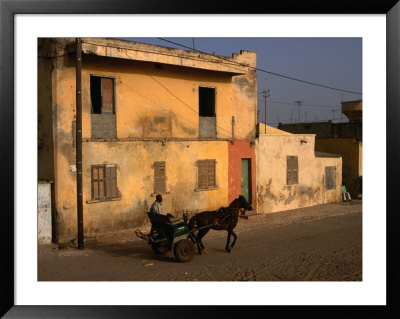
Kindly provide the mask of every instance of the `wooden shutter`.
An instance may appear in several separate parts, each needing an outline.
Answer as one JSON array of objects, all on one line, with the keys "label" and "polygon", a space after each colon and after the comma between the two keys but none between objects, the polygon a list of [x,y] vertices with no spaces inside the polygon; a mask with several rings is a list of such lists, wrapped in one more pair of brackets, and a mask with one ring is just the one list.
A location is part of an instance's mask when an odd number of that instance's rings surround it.
[{"label": "wooden shutter", "polygon": [[208,160],[208,188],[214,188],[215,186],[215,160]]},{"label": "wooden shutter", "polygon": [[326,189],[332,189],[336,188],[336,168],[335,166],[331,166],[329,167],[325,167],[325,185]]},{"label": "wooden shutter", "polygon": [[92,166],[92,199],[98,199],[103,198],[105,197],[104,178],[104,167],[100,166]]},{"label": "wooden shutter", "polygon": [[287,156],[287,184],[290,185],[294,184],[298,184],[298,157],[296,156]]},{"label": "wooden shutter", "polygon": [[155,162],[154,165],[154,192],[159,194],[160,193],[166,193],[166,166],[164,161],[162,162]]},{"label": "wooden shutter", "polygon": [[106,165],[105,169],[106,189],[106,198],[113,198],[117,197],[117,190],[116,171],[116,165]]},{"label": "wooden shutter", "polygon": [[102,102],[102,112],[100,113],[107,113],[112,114],[114,113],[113,106],[114,102],[113,89],[113,79],[109,78],[102,78],[101,80]]},{"label": "wooden shutter", "polygon": [[215,160],[213,159],[211,160],[202,160],[198,161],[198,187],[199,189],[203,189],[214,188],[215,186]]},{"label": "wooden shutter", "polygon": [[116,165],[95,165],[97,166],[92,166],[91,170],[92,176],[92,199],[97,199],[114,198],[118,197]]}]

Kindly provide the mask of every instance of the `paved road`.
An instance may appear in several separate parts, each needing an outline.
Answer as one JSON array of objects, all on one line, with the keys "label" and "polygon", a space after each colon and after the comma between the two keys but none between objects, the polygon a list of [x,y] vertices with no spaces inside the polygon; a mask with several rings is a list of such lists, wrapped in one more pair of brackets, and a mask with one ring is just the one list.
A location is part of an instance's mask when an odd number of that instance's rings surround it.
[{"label": "paved road", "polygon": [[224,251],[226,232],[220,231],[211,231],[203,241],[208,253],[200,256],[196,255],[192,261],[184,264],[176,262],[171,251],[165,256],[155,256],[147,242],[137,239],[132,230],[97,238],[97,245],[88,246],[83,250],[67,247],[61,250],[55,245],[39,246],[38,280],[79,281],[200,281],[362,281],[362,221],[361,204],[346,205],[342,204],[331,204],[288,212],[250,217],[249,221],[241,218],[237,227],[238,241],[231,254]]}]

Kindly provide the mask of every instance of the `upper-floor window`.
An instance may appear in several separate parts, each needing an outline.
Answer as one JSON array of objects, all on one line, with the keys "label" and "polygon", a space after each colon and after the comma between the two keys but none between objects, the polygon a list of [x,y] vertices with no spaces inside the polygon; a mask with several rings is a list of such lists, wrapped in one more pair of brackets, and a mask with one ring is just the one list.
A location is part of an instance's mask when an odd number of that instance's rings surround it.
[{"label": "upper-floor window", "polygon": [[216,116],[215,97],[216,95],[215,88],[205,87],[199,87],[199,137],[212,138],[216,138]]},{"label": "upper-floor window", "polygon": [[114,79],[110,78],[94,76],[92,75],[90,78],[91,107],[91,114],[115,114],[114,105]]},{"label": "upper-floor window", "polygon": [[116,128],[115,105],[114,78],[94,76],[91,74],[90,79],[91,114],[91,132],[92,138],[116,138]]}]

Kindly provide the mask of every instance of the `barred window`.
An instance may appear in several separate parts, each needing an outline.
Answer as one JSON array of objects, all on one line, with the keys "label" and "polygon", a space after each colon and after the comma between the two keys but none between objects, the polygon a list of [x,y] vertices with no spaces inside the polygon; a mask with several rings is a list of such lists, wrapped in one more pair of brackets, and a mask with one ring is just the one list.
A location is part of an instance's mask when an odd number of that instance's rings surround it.
[{"label": "barred window", "polygon": [[160,162],[155,162],[154,165],[154,192],[155,194],[159,194],[166,193],[166,165],[164,161]]},{"label": "barred window", "polygon": [[325,185],[326,189],[335,189],[336,187],[336,168],[335,166],[331,166],[329,167],[325,167]]},{"label": "barred window", "polygon": [[287,185],[299,184],[298,183],[298,157],[296,156],[287,156]]},{"label": "barred window", "polygon": [[214,188],[216,187],[215,178],[215,170],[216,160],[214,159],[208,159],[206,160],[199,160],[198,163],[198,189],[207,189]]},{"label": "barred window", "polygon": [[117,165],[91,165],[91,174],[92,196],[92,200],[101,199],[106,199],[117,198],[119,195],[117,187],[117,176],[116,171]]}]

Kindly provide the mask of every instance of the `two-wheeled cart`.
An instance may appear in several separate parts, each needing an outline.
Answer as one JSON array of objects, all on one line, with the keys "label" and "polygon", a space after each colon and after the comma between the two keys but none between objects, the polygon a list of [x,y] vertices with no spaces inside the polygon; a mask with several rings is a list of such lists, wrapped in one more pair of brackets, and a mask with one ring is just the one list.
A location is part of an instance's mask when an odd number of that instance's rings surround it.
[{"label": "two-wheeled cart", "polygon": [[[144,234],[139,230],[134,231],[139,238],[147,241],[151,246],[153,251],[158,254],[165,254],[169,251],[173,250],[176,259],[181,262],[188,262],[194,258],[196,241],[194,234],[190,230],[188,226],[188,221],[187,214],[184,214],[182,219],[174,221],[165,215],[151,213],[147,213],[151,224],[151,229],[149,234]],[[182,236],[186,237],[176,241],[175,239]]]}]

